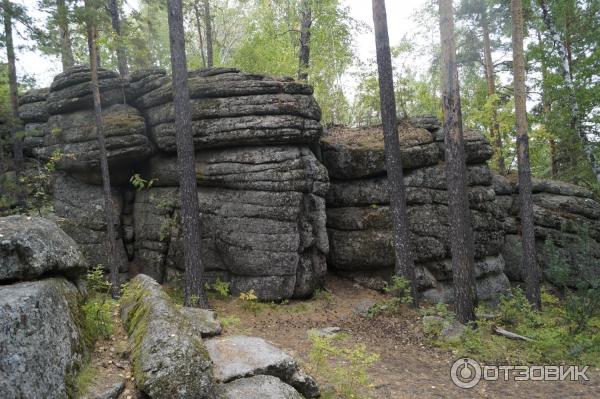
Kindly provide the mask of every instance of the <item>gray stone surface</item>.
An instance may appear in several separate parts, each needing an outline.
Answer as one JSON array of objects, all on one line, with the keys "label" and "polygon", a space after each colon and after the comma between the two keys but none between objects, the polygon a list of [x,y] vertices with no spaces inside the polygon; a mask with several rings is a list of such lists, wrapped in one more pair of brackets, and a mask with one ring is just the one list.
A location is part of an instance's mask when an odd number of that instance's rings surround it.
[{"label": "gray stone surface", "polygon": [[227,383],[234,380],[261,375],[268,375],[276,377],[298,389],[306,398],[319,397],[319,391],[314,379],[300,371],[295,361],[291,356],[259,337],[239,336],[229,336],[231,337],[215,338],[206,341],[206,347],[213,363],[214,377],[217,382]]},{"label": "gray stone surface", "polygon": [[276,377],[265,375],[252,376],[254,377],[238,379],[223,386],[223,399],[301,399],[304,397],[300,393],[290,386],[284,383]]},{"label": "gray stone surface", "polygon": [[63,231],[53,222],[44,218],[19,215],[0,218],[0,282],[4,283],[13,281],[34,279],[48,274],[75,277],[85,272],[87,264],[75,241]]},{"label": "gray stone surface", "polygon": [[71,312],[77,311],[78,292],[74,285],[61,278],[53,278],[34,282],[24,282],[0,287],[0,397],[5,398],[40,399],[66,398],[72,388],[74,373],[82,362],[85,351],[82,335],[76,323],[80,316]]},{"label": "gray stone surface", "polygon": [[133,346],[132,355],[133,372],[138,388],[154,399],[181,398],[192,399],[213,398],[217,395],[213,380],[211,362],[202,340],[195,330],[187,316],[178,310],[156,281],[146,275],[138,275],[129,282],[129,290],[122,298],[121,316],[132,341]]}]

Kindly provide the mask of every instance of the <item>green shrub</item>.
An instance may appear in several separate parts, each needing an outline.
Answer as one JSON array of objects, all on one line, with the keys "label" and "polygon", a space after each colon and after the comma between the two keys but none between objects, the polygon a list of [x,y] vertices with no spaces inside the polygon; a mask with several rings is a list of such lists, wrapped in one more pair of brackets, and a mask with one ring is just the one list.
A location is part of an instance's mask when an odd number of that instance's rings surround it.
[{"label": "green shrub", "polygon": [[361,344],[348,347],[343,346],[341,342],[347,337],[342,334],[327,336],[311,333],[309,337],[312,343],[309,353],[310,363],[309,367],[313,372],[326,380],[334,386],[336,397],[347,399],[365,398],[372,385],[367,371],[380,359],[378,354],[368,352],[365,345]]},{"label": "green shrub", "polygon": [[85,334],[93,341],[102,338],[106,339],[110,338],[114,331],[113,318],[113,312],[117,303],[110,296],[110,290],[111,284],[105,279],[103,270],[100,264],[86,274],[86,280],[88,292],[87,299],[81,304],[81,308],[84,318],[84,326]]}]

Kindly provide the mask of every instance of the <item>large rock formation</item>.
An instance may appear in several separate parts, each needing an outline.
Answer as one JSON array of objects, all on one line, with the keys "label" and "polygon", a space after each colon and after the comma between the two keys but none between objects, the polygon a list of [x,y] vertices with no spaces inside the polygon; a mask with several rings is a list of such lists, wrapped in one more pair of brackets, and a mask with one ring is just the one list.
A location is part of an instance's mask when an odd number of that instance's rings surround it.
[{"label": "large rock formation", "polygon": [[[308,147],[321,135],[320,110],[313,97],[311,87],[291,80],[241,73],[234,69],[220,68],[190,72],[189,80],[197,163],[196,170],[203,223],[203,259],[210,278],[230,281],[234,293],[253,289],[260,298],[269,300],[309,296],[325,275],[328,241],[325,226],[325,195],[328,189],[328,174]],[[109,161],[113,183],[114,221],[117,232],[120,270],[126,273],[129,261],[161,282],[181,272],[183,268],[178,205],[178,179],[171,80],[159,69],[136,72],[124,83],[111,71],[101,71],[100,78]],[[98,166],[98,152],[89,92],[89,70],[76,67],[56,77],[45,101],[48,117],[42,143],[32,151],[44,160],[57,151],[63,155],[57,166],[63,173],[56,179],[54,200],[57,215],[64,219],[63,228],[80,244],[90,264],[104,264],[105,224]],[[134,174],[153,183],[136,192],[128,182]]]},{"label": "large rock formation", "polygon": [[[55,223],[44,219],[24,216],[0,217],[0,397],[29,399],[44,398],[64,398],[71,394],[75,375],[87,352],[86,340],[80,327],[82,318],[78,305],[81,298],[75,285],[63,277],[74,279],[85,270],[86,264],[74,241],[58,228]],[[23,279],[42,279],[37,281],[18,282]]]},{"label": "large rock formation", "polygon": [[[600,260],[600,204],[594,199],[592,191],[565,182],[533,179],[533,193],[534,227],[536,242],[537,260],[548,279],[555,283],[565,283],[553,281],[553,276],[547,273],[553,261],[559,261],[571,266],[571,270],[588,265],[597,265]],[[506,233],[505,242],[502,252],[506,262],[506,273],[512,281],[524,281],[521,263],[521,244],[518,189],[514,177],[507,178],[500,176],[494,176],[494,188],[500,205],[506,213],[505,229]],[[549,245],[550,240],[554,245]]]},{"label": "large rock formation", "polygon": [[[382,133],[381,128],[359,129],[333,128],[321,140],[323,158],[332,180],[327,197],[327,227],[330,245],[328,266],[337,272],[374,286],[381,286],[382,280],[389,278],[395,264],[391,242],[392,236]],[[411,237],[419,284],[424,297],[436,301],[448,301],[452,300],[449,224],[447,217],[447,197],[442,138],[439,134],[439,125],[433,124],[426,125],[430,130],[404,124],[398,129],[401,140],[401,155],[404,169]],[[499,253],[503,243],[503,216],[495,202],[495,193],[491,186],[492,176],[485,162],[491,155],[491,146],[481,135],[468,131],[465,145],[468,167],[469,198],[474,232],[478,294],[481,299],[493,299],[496,294],[508,287],[508,280],[504,274],[504,260]]]}]

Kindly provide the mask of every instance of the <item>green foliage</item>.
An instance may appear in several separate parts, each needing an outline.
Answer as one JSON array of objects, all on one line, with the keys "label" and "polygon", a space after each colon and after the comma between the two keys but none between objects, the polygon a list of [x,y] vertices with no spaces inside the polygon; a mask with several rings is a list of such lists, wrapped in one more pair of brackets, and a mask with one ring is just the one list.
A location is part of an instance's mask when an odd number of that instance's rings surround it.
[{"label": "green foliage", "polygon": [[111,284],[105,279],[103,270],[101,264],[90,270],[86,276],[88,295],[81,307],[84,317],[84,326],[85,334],[94,341],[99,338],[109,339],[114,331],[112,314],[115,309],[116,303],[110,296],[110,292]]},{"label": "green foliage", "polygon": [[152,188],[153,184],[158,180],[154,178],[148,180],[144,179],[139,175],[141,174],[136,174],[132,175],[129,181],[138,192],[142,190]]},{"label": "green foliage", "polygon": [[260,304],[254,290],[252,289],[248,291],[240,293],[239,298],[241,302],[241,307],[245,310],[257,314],[261,309]]},{"label": "green foliage", "polygon": [[222,281],[218,278],[213,284],[205,283],[205,290],[210,294],[214,295],[220,299],[225,299],[230,297],[230,283]]},{"label": "green foliage", "polygon": [[226,316],[218,319],[222,327],[225,329],[239,326],[241,323],[241,319],[238,317],[234,315],[229,315],[231,316]]},{"label": "green foliage", "polygon": [[342,341],[346,338],[341,334],[326,336],[312,333],[308,335],[312,344],[309,354],[310,363],[309,367],[313,373],[323,378],[333,385],[337,396],[345,399],[366,398],[372,385],[369,379],[368,370],[380,359],[378,354],[368,352],[366,346],[362,344],[347,347],[342,345]]},{"label": "green foliage", "polygon": [[[470,357],[482,362],[493,364],[558,364],[562,362],[569,362],[599,366],[600,362],[600,317],[595,316],[588,319],[584,328],[580,330],[573,329],[573,321],[567,316],[566,303],[546,290],[542,290],[542,311],[538,312],[531,308],[521,289],[514,289],[509,294],[502,297],[497,309],[480,307],[476,313],[489,315],[480,318],[464,331],[460,339],[449,341],[441,340],[435,333],[435,327],[430,328],[428,336],[434,344],[452,350],[455,355],[461,357]],[[493,333],[492,326],[499,326],[516,333],[531,338],[533,342],[508,339]]]},{"label": "green foliage", "polygon": [[407,304],[413,301],[410,291],[411,291],[411,283],[401,276],[393,276],[391,284],[387,283],[383,289],[386,293],[393,295],[393,297],[385,300],[382,302],[374,304],[367,312],[367,317],[372,318],[381,313],[388,312],[398,312],[401,304]]},{"label": "green foliage", "polygon": [[96,377],[96,371],[91,363],[85,363],[81,368],[76,375],[73,387],[75,391],[75,397],[78,397],[84,393],[88,392],[89,388],[94,381]]}]

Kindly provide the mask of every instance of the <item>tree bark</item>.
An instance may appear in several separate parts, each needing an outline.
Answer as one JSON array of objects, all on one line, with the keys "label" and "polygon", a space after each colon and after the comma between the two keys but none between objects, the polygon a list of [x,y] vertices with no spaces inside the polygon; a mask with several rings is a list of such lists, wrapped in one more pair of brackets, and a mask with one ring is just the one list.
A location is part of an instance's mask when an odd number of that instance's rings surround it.
[{"label": "tree bark", "polygon": [[199,44],[200,52],[202,63],[203,68],[206,68],[207,65],[204,47],[204,43],[202,30],[202,26],[200,20],[200,12],[198,6],[198,0],[195,0],[194,5],[194,10],[196,22],[196,26],[198,34],[199,40]]},{"label": "tree bark", "polygon": [[302,0],[302,13],[300,37],[299,65],[298,76],[298,80],[303,81],[307,81],[308,77],[308,70],[310,62],[310,44],[312,20],[312,10],[310,2],[312,0]]},{"label": "tree bark", "polygon": [[383,126],[386,164],[390,202],[390,209],[393,226],[393,245],[395,253],[395,274],[404,277],[411,285],[411,293],[414,305],[418,306],[417,288],[414,265],[411,250],[408,219],[407,215],[402,165],[400,155],[400,148],[393,82],[393,76],[385,4],[384,0],[373,0],[372,4],[379,79],[381,114]]},{"label": "tree bark", "polygon": [[554,44],[558,50],[559,55],[561,59],[561,71],[563,79],[567,87],[569,97],[567,100],[571,108],[571,124],[578,135],[591,166],[597,181],[600,182],[600,165],[594,153],[594,146],[589,140],[580,119],[580,114],[579,105],[577,101],[576,93],[574,83],[572,78],[571,65],[566,47],[562,41],[554,23],[551,17],[545,0],[538,0],[542,10],[542,18]]},{"label": "tree bark", "polygon": [[57,17],[61,48],[61,58],[63,71],[73,66],[74,66],[74,58],[72,50],[72,45],[69,26],[68,11],[65,0],[57,0]]},{"label": "tree bark", "polygon": [[190,110],[187,65],[185,49],[182,8],[181,0],[168,0],[168,14],[170,47],[172,67],[174,102],[178,166],[180,185],[181,225],[183,233],[183,248],[184,252],[186,281],[185,286],[185,305],[208,308],[208,301],[203,287],[204,273],[201,252],[200,213],[195,170],[195,159]]},{"label": "tree bark", "polygon": [[495,78],[494,66],[492,56],[488,17],[487,12],[487,5],[484,4],[481,16],[481,25],[483,36],[483,43],[484,61],[486,76],[488,98],[494,98],[494,102],[492,108],[492,113],[490,129],[490,135],[493,141],[497,158],[496,166],[500,174],[504,175],[506,170],[503,149],[503,144],[498,122],[497,109]]},{"label": "tree bark", "polygon": [[[22,139],[19,133],[21,129],[22,125],[19,115],[18,106],[18,89],[16,69],[16,58],[14,48],[12,29],[13,17],[13,9],[10,0],[3,0],[4,26],[8,68],[9,88],[9,94],[11,110],[9,125],[10,127],[12,144],[14,168],[15,170],[17,187],[20,187],[20,179],[23,168],[23,150]],[[23,206],[24,201],[21,190],[17,188],[17,204],[19,207]]]},{"label": "tree bark", "polygon": [[117,2],[117,0],[109,0],[109,4],[108,7],[110,12],[111,18],[112,27],[117,37],[117,57],[118,67],[121,78],[125,79],[129,74],[128,61],[127,56],[127,52],[126,48],[123,43],[120,12]]},{"label": "tree bark", "polygon": [[536,258],[533,213],[532,186],[529,156],[529,145],[526,103],[525,62],[523,44],[523,9],[522,0],[511,0],[512,22],[513,65],[515,112],[517,139],[518,174],[522,244],[522,270],[525,275],[526,289],[526,295],[531,305],[536,309],[541,309],[540,286],[541,273]]},{"label": "tree bark", "polygon": [[212,24],[210,8],[210,4],[209,0],[203,0],[204,8],[204,21],[205,29],[206,49],[207,65],[209,68],[213,67],[213,49],[212,28]]},{"label": "tree bark", "polygon": [[105,220],[107,228],[106,235],[106,246],[108,266],[110,270],[111,293],[113,298],[118,298],[120,289],[118,278],[118,272],[120,264],[119,258],[117,254],[116,241],[114,207],[112,197],[109,166],[108,165],[108,158],[105,140],[104,128],[98,79],[98,55],[96,43],[97,30],[93,14],[94,11],[89,0],[85,0],[85,7],[88,12],[87,34],[91,79],[91,85],[94,107],[95,126],[98,142],[103,191]]},{"label": "tree bark", "polygon": [[442,93],[444,121],[443,126],[445,141],[445,151],[448,201],[451,243],[452,266],[454,290],[455,308],[457,318],[462,324],[475,319],[474,309],[477,301],[475,284],[474,255],[470,217],[469,203],[467,195],[466,170],[461,109],[458,82],[458,75],[456,62],[454,28],[454,14],[452,0],[440,0],[439,5],[442,60],[441,74],[443,89]]}]

